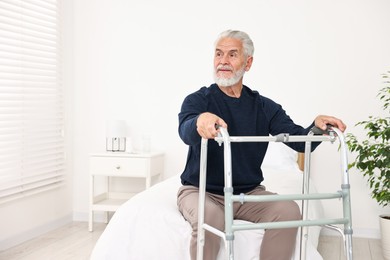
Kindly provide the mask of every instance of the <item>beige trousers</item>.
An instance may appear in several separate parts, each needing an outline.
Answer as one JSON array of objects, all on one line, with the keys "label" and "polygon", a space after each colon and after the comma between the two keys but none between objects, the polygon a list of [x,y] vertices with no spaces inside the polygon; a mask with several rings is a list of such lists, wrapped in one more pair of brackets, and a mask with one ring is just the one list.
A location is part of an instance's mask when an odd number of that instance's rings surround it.
[{"label": "beige trousers", "polygon": [[[246,220],[255,223],[276,221],[301,220],[301,215],[298,205],[293,201],[279,201],[281,202],[236,203],[234,203],[233,208],[234,219]],[[294,251],[296,239],[297,228],[288,228],[286,229],[273,229],[265,230],[260,253],[260,260],[290,260]],[[198,197],[199,192],[197,187],[185,185],[181,187],[178,192],[178,198],[177,202],[179,210],[192,227],[192,233],[190,249],[191,260],[196,260],[198,224]],[[205,209],[205,223],[206,223],[220,230],[224,230],[224,197],[206,192]],[[219,237],[207,231],[205,233],[204,260],[216,260],[219,251],[220,241]],[[264,186],[258,186],[257,188],[245,194],[252,195],[260,195],[275,194],[265,190]]]}]

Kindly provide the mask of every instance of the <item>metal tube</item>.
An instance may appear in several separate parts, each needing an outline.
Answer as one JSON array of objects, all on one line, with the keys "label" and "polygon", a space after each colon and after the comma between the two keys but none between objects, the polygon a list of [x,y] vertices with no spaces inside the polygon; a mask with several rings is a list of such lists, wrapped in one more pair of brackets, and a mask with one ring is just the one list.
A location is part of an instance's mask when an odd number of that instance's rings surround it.
[{"label": "metal tube", "polygon": [[241,224],[236,224],[233,226],[233,230],[236,231],[242,230],[261,229],[274,229],[289,228],[305,226],[321,226],[333,224],[344,224],[348,222],[348,220],[344,218],[340,218],[336,219],[327,219],[305,220],[288,221],[268,222],[259,223]]},{"label": "metal tube", "polygon": [[203,260],[203,251],[204,245],[205,231],[203,228],[204,220],[205,196],[207,172],[207,152],[208,140],[203,138],[202,137],[201,146],[200,169],[199,189],[198,210],[198,225],[197,248],[197,260]]},{"label": "metal tube", "polygon": [[234,234],[232,229],[233,223],[233,202],[231,198],[233,195],[232,177],[231,162],[231,150],[229,134],[225,128],[219,128],[223,139],[224,145],[224,170],[225,186],[224,190],[225,212],[225,230],[226,250],[227,258],[233,260],[234,256],[233,249]]},{"label": "metal tube", "polygon": [[[304,142],[308,141],[313,142],[319,142],[328,141],[333,142],[334,138],[330,136],[309,136],[303,135],[301,136],[298,135],[294,136],[289,136],[288,139],[281,139],[277,137],[273,136],[231,136],[227,138],[231,142],[287,142]],[[217,137],[214,139],[218,142],[224,142],[224,141],[223,137]],[[222,129],[224,128],[219,128]]]},{"label": "metal tube", "polygon": [[209,231],[222,238],[223,239],[225,239],[225,233],[207,224],[203,224],[203,226],[202,226],[204,229]]},{"label": "metal tube", "polygon": [[234,195],[231,197],[233,201],[238,202],[265,202],[276,201],[297,200],[312,200],[331,199],[342,198],[342,194],[343,193],[340,192],[336,193],[324,193],[302,194],[288,194],[266,195],[268,196],[260,195]]},{"label": "metal tube", "polygon": [[[305,153],[304,168],[302,188],[302,194],[305,195],[309,194],[309,185],[311,161],[311,141],[306,141],[305,144]],[[305,260],[306,258],[306,252],[308,237],[308,228],[304,226],[302,226],[300,230],[300,258],[301,260]],[[302,199],[302,204],[301,208],[302,214],[302,219],[307,221],[308,217],[308,206],[309,201],[306,199]],[[313,137],[314,135],[312,131],[310,131],[308,135],[308,137]]]},{"label": "metal tube", "polygon": [[343,133],[337,128],[331,129],[336,133],[340,143],[341,168],[342,176],[342,185],[341,185],[343,196],[343,214],[344,218],[348,219],[348,222],[344,224],[344,229],[345,239],[344,244],[345,252],[347,260],[353,260],[352,249],[352,232],[353,234],[352,225],[351,205],[350,196],[350,189],[348,169],[347,149]]}]

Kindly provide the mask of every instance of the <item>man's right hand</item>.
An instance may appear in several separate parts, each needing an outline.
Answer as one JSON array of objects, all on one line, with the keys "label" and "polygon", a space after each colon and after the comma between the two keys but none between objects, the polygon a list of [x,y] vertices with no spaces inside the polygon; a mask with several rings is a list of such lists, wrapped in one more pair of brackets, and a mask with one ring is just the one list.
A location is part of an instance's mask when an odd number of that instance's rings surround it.
[{"label": "man's right hand", "polygon": [[217,125],[222,127],[227,128],[227,125],[224,120],[217,116],[217,115],[207,112],[206,112],[199,115],[196,125],[197,125],[197,131],[201,137],[208,139],[212,139],[216,137],[217,137],[219,131],[216,127]]}]

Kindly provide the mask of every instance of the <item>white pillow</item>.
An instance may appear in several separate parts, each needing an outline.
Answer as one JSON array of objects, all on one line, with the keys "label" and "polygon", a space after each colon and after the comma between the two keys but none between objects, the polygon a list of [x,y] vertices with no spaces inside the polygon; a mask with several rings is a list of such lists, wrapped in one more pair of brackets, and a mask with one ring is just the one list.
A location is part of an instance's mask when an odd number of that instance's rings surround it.
[{"label": "white pillow", "polygon": [[299,169],[297,162],[298,157],[298,153],[283,143],[279,142],[269,142],[268,148],[261,168],[268,168],[286,170],[295,170]]}]

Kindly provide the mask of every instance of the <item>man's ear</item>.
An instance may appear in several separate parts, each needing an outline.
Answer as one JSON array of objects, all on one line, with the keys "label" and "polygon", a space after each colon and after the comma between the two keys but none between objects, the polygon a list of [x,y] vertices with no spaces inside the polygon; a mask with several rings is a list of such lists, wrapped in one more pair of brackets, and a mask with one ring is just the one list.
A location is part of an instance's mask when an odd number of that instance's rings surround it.
[{"label": "man's ear", "polygon": [[253,60],[253,57],[252,56],[248,56],[245,68],[245,71],[249,71],[250,67],[251,68]]}]

